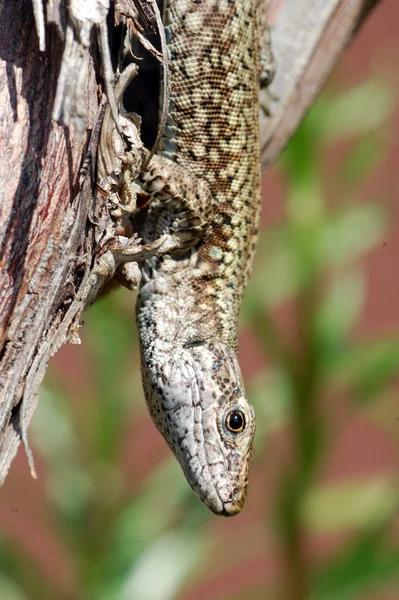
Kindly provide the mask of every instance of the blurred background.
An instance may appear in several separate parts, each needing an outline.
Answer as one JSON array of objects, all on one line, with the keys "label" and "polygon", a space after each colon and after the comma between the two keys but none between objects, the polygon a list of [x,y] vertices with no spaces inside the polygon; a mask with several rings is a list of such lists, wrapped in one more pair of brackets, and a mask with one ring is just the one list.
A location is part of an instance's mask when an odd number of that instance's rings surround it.
[{"label": "blurred background", "polygon": [[386,0],[377,8],[339,64],[327,88],[277,164],[264,178],[262,231],[253,276],[248,287],[241,315],[240,356],[248,394],[257,412],[256,453],[245,510],[232,520],[211,515],[193,495],[177,464],[149,418],[142,393],[134,312],[134,294],[122,289],[99,302],[86,313],[81,346],[64,346],[50,364],[30,433],[39,480],[32,480],[21,448],[0,495],[0,598],[6,600],[261,600],[393,600],[399,598],[399,409],[397,400],[399,363],[399,224],[397,203],[399,160],[399,13],[396,0]]}]

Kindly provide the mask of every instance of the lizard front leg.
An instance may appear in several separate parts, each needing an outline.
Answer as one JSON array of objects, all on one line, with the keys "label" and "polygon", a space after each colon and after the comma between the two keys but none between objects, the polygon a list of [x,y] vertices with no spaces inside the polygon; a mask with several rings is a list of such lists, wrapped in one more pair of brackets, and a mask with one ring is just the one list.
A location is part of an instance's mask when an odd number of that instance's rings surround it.
[{"label": "lizard front leg", "polygon": [[[90,293],[88,295],[90,304],[108,281],[114,277],[123,285],[129,289],[135,289],[139,286],[141,279],[139,264],[150,258],[167,254],[185,253],[201,239],[206,228],[212,204],[212,198],[208,185],[169,160],[158,156],[153,156],[149,166],[137,180],[144,191],[152,196],[152,202],[159,204],[152,212],[157,214],[156,224],[150,219],[151,234],[145,236],[148,243],[143,245],[140,239],[135,234],[131,240],[119,237],[97,261],[89,281]],[[136,197],[138,187],[127,163],[122,174],[123,185],[120,186],[121,206],[129,206],[131,197]],[[159,211],[164,211],[165,216],[160,218]]]},{"label": "lizard front leg", "polygon": [[179,165],[165,158],[158,156],[154,156],[147,170],[140,176],[139,181],[144,191],[150,194],[157,206],[152,206],[152,211],[166,214],[162,220],[157,213],[157,222],[151,224],[154,226],[152,236],[160,235],[163,228],[169,229],[169,233],[178,240],[177,251],[185,251],[196,244],[203,236],[207,225],[212,205],[212,197],[209,187],[206,182],[197,178]]},{"label": "lizard front leg", "polygon": [[140,239],[131,244],[114,246],[108,253],[106,270],[101,266],[101,273],[109,272],[115,265],[116,277],[121,284],[130,289],[135,289],[140,283],[140,272],[135,265],[129,267],[129,263],[134,263],[165,254],[176,255],[185,253],[202,238],[207,225],[212,203],[212,197],[208,185],[166,158],[154,156],[146,170],[138,177],[137,184],[131,176],[128,165],[123,176],[124,185],[120,187],[121,200],[122,206],[126,204],[126,196],[136,196],[138,184],[141,185],[142,190],[152,196],[151,213],[143,235],[146,245],[140,247]]}]

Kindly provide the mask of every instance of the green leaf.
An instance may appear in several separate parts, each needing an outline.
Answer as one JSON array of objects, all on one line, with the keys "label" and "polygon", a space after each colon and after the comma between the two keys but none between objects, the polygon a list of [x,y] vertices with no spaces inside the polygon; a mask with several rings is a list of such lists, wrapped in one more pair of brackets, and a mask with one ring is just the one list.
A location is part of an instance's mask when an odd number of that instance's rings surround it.
[{"label": "green leaf", "polygon": [[[91,351],[98,361],[98,367],[96,375],[96,409],[91,419],[93,430],[92,443],[97,447],[92,451],[104,462],[111,462],[119,453],[121,443],[127,422],[127,416],[130,412],[132,407],[132,398],[135,390],[139,390],[139,397],[143,398],[141,383],[139,356],[137,352],[134,358],[131,351],[135,337],[134,308],[135,295],[124,290],[120,290],[110,294],[91,307],[86,318],[86,325],[82,337],[87,341]],[[142,401],[135,409],[143,413],[145,405]],[[126,309],[123,302],[126,296],[131,302]]]},{"label": "green leaf", "polygon": [[42,385],[40,393],[40,400],[32,424],[33,439],[36,448],[38,448],[45,459],[50,469],[50,476],[48,480],[48,492],[60,515],[69,522],[71,529],[72,524],[85,509],[93,493],[93,489],[90,479],[80,463],[79,446],[73,426],[69,407],[60,394],[52,393]]},{"label": "green leaf", "polygon": [[369,422],[376,424],[382,431],[384,435],[388,434],[391,439],[397,444],[399,444],[398,409],[397,411],[397,389],[395,385],[390,388],[384,387],[373,402],[369,402],[361,412],[361,416]]},{"label": "green leaf", "polygon": [[[99,588],[110,590],[115,588],[118,584],[134,566],[139,558],[154,541],[164,535],[170,523],[175,523],[183,519],[183,525],[191,528],[191,532],[205,519],[209,517],[207,509],[200,504],[187,483],[175,459],[171,456],[154,472],[150,473],[143,491],[129,503],[114,522],[107,546],[107,555],[104,562],[103,577]],[[181,528],[176,527],[176,531],[182,532]],[[201,517],[196,518],[198,511]],[[109,597],[106,593],[104,598]]]},{"label": "green leaf", "polygon": [[386,228],[386,218],[380,207],[368,204],[353,206],[324,217],[320,221],[310,222],[308,226],[303,223],[288,224],[262,233],[255,263],[254,274],[248,285],[248,291],[244,298],[243,311],[246,318],[254,311],[259,311],[259,307],[273,307],[293,297],[302,290],[312,285],[318,275],[328,269],[338,269],[354,263],[370,251],[382,238]]},{"label": "green leaf", "polygon": [[326,372],[328,378],[334,383],[352,389],[355,393],[358,400],[363,402],[372,399],[381,392],[386,385],[397,378],[399,371],[399,340],[394,338],[389,340],[375,341],[347,349],[343,349],[332,358]]},{"label": "green leaf", "polygon": [[298,188],[302,190],[316,186],[320,173],[320,166],[319,162],[321,157],[320,146],[320,131],[323,121],[323,115],[321,110],[317,107],[313,107],[309,114],[302,122],[289,142],[285,150],[279,159],[277,167],[283,170],[287,176],[287,181],[292,189]]},{"label": "green leaf", "polygon": [[327,143],[337,140],[341,140],[350,136],[364,135],[380,128],[393,113],[397,102],[397,96],[392,86],[371,80],[351,89],[348,93],[324,100],[321,108],[322,114],[320,134]]},{"label": "green leaf", "polygon": [[69,462],[77,457],[78,445],[75,431],[72,425],[72,421],[70,408],[60,392],[50,390],[43,384],[40,389],[40,399],[32,423],[32,431],[35,446],[40,450],[47,462],[54,465],[54,468],[58,468],[64,462]]},{"label": "green leaf", "polygon": [[303,276],[298,256],[293,247],[293,241],[288,228],[281,228],[261,235],[258,253],[255,263],[255,272],[249,283],[247,292],[244,297],[243,312],[244,317],[250,318],[253,312],[258,312],[263,307],[276,305],[288,298],[292,297],[302,285]]},{"label": "green leaf", "polygon": [[322,485],[309,490],[305,497],[303,505],[303,518],[305,525],[313,531],[322,532],[334,532],[351,529],[366,528],[375,528],[384,523],[394,514],[399,504],[399,492],[398,481],[381,477],[373,478],[359,479]]},{"label": "green leaf", "polygon": [[255,445],[258,446],[266,433],[279,428],[290,418],[292,410],[293,394],[292,383],[286,372],[281,368],[273,368],[252,379],[248,387],[248,394],[251,402],[255,409],[257,421]]},{"label": "green leaf", "polygon": [[41,600],[45,598],[47,600],[66,600],[68,593],[58,586],[55,578],[49,578],[42,565],[37,559],[37,557],[26,551],[22,545],[11,539],[6,540],[2,540],[0,548],[0,592],[5,592],[0,597],[5,600]]},{"label": "green leaf", "polygon": [[345,157],[338,179],[346,184],[350,184],[351,188],[361,185],[366,175],[369,177],[371,173],[375,170],[382,160],[387,151],[386,144],[379,136],[370,134],[369,136],[358,141]]},{"label": "green leaf", "polygon": [[0,598],[11,600],[28,600],[28,596],[24,594],[20,588],[16,584],[16,583],[10,580],[6,577],[4,575],[0,575]]},{"label": "green leaf", "polygon": [[320,250],[324,265],[336,268],[353,263],[372,249],[382,237],[385,231],[386,219],[380,207],[370,204],[353,206],[337,213],[326,222],[322,235]]},{"label": "green leaf", "polygon": [[151,544],[125,579],[120,597],[121,600],[129,600],[136,598],[142,600],[173,600],[178,592],[182,587],[193,569],[204,556],[206,547],[203,536],[198,535],[195,539],[191,536],[169,533],[161,537]]},{"label": "green leaf", "polygon": [[358,270],[348,272],[344,272],[333,278],[328,290],[317,311],[315,317],[314,326],[320,348],[325,348],[324,352],[337,347],[346,337],[357,320],[365,300],[365,281],[362,273]]},{"label": "green leaf", "polygon": [[326,564],[317,569],[312,579],[309,596],[310,600],[362,600],[368,594],[377,588],[380,592],[382,586],[386,586],[399,579],[399,547],[390,547],[384,544],[382,532],[377,531],[359,536],[354,543],[348,545]]}]

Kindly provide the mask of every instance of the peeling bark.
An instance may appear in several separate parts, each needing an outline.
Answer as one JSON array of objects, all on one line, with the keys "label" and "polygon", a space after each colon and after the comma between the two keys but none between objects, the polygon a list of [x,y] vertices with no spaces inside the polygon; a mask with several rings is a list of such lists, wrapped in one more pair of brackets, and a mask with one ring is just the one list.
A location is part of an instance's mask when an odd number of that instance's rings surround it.
[{"label": "peeling bark", "polygon": [[[0,225],[2,233],[0,247],[0,400],[0,480],[3,481],[23,433],[24,437],[36,403],[36,395],[49,359],[65,340],[69,326],[79,315],[84,302],[76,303],[77,292],[92,263],[94,238],[89,216],[93,213],[94,165],[98,135],[96,128],[99,108],[93,58],[89,56],[89,78],[86,83],[87,127],[85,135],[79,139],[74,127],[66,128],[54,123],[51,116],[64,44],[54,27],[46,28],[46,51],[40,54],[31,6],[26,1],[4,2],[1,7],[0,56],[0,105],[3,109],[0,133],[0,182]],[[80,177],[80,170],[86,157],[89,142],[92,154],[89,158],[84,175]]]},{"label": "peeling bark", "polygon": [[379,0],[272,0],[269,14],[273,50],[277,64],[276,75],[271,87],[270,120],[261,114],[261,134],[262,164],[264,168],[276,160],[297,128],[322,89],[343,52],[372,8],[378,4]]}]

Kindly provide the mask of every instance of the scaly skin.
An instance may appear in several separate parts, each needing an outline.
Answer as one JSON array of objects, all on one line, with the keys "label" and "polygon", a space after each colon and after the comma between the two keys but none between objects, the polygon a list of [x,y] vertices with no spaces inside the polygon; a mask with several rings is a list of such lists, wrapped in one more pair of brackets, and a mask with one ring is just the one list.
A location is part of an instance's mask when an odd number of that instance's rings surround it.
[{"label": "scaly skin", "polygon": [[254,412],[246,397],[237,355],[237,329],[239,308],[252,263],[257,239],[260,207],[260,159],[258,113],[259,70],[259,16],[257,0],[168,0],[165,23],[170,57],[171,81],[171,101],[168,122],[159,157],[154,158],[147,173],[142,175],[142,186],[154,196],[140,234],[146,244],[171,231],[182,243],[183,250],[146,261],[137,308],[142,356],[142,370],[146,399],[154,421],[177,457],[194,492],[215,513],[227,516],[236,515],[243,506],[247,490],[248,472],[252,458],[255,426]]}]

